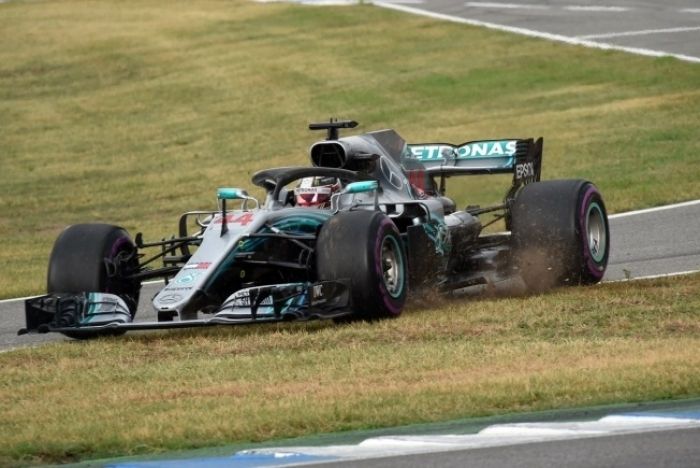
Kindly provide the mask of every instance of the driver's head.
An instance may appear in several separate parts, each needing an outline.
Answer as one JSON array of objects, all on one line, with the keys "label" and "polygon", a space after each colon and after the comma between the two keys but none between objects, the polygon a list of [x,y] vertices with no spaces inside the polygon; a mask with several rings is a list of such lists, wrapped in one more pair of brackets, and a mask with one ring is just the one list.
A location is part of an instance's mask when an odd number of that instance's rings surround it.
[{"label": "driver's head", "polygon": [[326,177],[319,176],[303,178],[294,190],[297,206],[305,207],[326,208],[330,206],[330,202],[331,196],[341,188],[340,181],[334,177]]}]

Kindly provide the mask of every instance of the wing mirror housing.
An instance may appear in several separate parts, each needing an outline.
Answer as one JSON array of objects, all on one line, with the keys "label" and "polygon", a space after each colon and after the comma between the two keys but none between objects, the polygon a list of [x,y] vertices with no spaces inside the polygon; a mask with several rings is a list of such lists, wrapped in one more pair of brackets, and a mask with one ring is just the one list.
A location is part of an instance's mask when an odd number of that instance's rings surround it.
[{"label": "wing mirror housing", "polygon": [[367,181],[361,181],[353,182],[347,185],[343,193],[350,194],[354,194],[375,191],[378,189],[378,182],[375,180],[371,180]]},{"label": "wing mirror housing", "polygon": [[248,194],[245,190],[238,188],[219,188],[217,191],[217,198],[220,200],[244,200],[250,198]]},{"label": "wing mirror housing", "polygon": [[249,195],[244,189],[236,188],[219,188],[217,191],[217,197],[221,202],[221,218],[222,216],[221,237],[228,232],[227,221],[227,217],[226,200],[243,200],[242,207],[241,207],[243,211],[248,211],[248,201],[251,200],[255,202],[255,208],[259,208],[259,203],[257,199]]}]

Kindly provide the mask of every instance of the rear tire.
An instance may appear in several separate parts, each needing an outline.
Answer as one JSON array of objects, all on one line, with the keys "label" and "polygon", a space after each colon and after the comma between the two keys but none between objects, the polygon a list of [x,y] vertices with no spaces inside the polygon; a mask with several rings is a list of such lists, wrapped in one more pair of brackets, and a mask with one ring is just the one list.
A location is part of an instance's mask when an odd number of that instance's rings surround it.
[{"label": "rear tire", "polygon": [[[134,317],[138,303],[141,285],[139,281],[124,279],[125,271],[135,272],[138,267],[138,259],[136,255],[136,247],[126,231],[121,227],[104,224],[76,224],[68,227],[60,234],[55,243],[50,258],[47,279],[47,293],[64,293],[103,292],[117,295],[123,299]],[[104,332],[84,331],[64,332],[67,337],[82,339],[108,335],[123,334],[115,331]]]},{"label": "rear tire", "polygon": [[316,260],[318,279],[322,281],[346,279],[350,281],[352,307],[352,317],[367,320],[396,317],[400,315],[405,304],[408,287],[408,271],[407,258],[401,237],[394,223],[384,214],[376,211],[358,210],[359,211],[340,212],[323,225],[317,239],[316,248]]},{"label": "rear tire", "polygon": [[553,180],[526,185],[518,195],[512,209],[512,234],[515,263],[528,289],[538,292],[554,287],[566,285],[593,284],[600,281],[605,273],[610,249],[609,230],[607,215],[601,194],[592,183],[582,180]]}]

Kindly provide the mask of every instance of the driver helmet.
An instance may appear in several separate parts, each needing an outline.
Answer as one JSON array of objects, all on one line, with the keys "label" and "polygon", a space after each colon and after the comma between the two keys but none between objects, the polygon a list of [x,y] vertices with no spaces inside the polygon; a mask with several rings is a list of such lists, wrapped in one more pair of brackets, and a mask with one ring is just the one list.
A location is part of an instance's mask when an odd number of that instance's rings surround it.
[{"label": "driver helmet", "polygon": [[303,178],[294,190],[295,197],[297,206],[305,207],[326,208],[330,206],[330,200],[332,195],[341,189],[341,185],[340,180],[334,177],[320,176]]}]

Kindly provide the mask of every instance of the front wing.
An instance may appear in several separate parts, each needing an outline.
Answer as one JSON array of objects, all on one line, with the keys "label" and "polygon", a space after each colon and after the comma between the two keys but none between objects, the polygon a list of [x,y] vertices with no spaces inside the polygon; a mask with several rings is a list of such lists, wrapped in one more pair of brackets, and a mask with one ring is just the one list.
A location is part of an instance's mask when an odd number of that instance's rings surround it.
[{"label": "front wing", "polygon": [[88,292],[77,294],[51,294],[25,300],[26,328],[19,330],[18,334],[61,332],[74,334],[123,330],[142,330],[234,325],[286,321],[299,321],[336,318],[349,314],[350,298],[348,283],[342,280],[311,283],[293,283],[246,288],[233,293],[211,317],[191,320],[154,321],[134,322],[126,304],[118,296],[105,293]]}]

